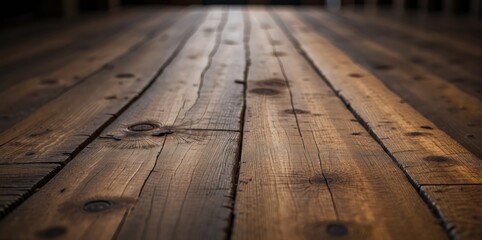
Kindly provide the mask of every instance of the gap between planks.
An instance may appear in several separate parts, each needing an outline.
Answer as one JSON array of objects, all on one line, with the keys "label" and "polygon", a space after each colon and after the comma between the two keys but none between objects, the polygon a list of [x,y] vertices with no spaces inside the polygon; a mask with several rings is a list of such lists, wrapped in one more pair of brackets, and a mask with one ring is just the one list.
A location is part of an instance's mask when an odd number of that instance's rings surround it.
[{"label": "gap between planks", "polygon": [[[468,183],[458,181],[441,183],[433,182],[420,183],[418,178],[421,176],[416,171],[414,175],[407,171],[403,163],[407,158],[403,156],[395,156],[393,151],[389,150],[393,143],[387,141],[378,135],[378,129],[373,129],[373,124],[370,118],[367,119],[364,112],[359,112],[358,106],[352,103],[353,97],[359,93],[348,92],[353,95],[348,95],[341,92],[346,90],[343,85],[338,85],[338,81],[330,80],[322,73],[326,68],[320,68],[320,64],[313,60],[313,55],[307,53],[307,44],[315,43],[303,40],[303,46],[299,41],[300,36],[298,32],[289,31],[287,26],[283,22],[287,21],[285,13],[279,13],[285,11],[278,11],[277,13],[271,12],[277,21],[290,38],[291,41],[296,45],[299,50],[322,77],[322,78],[338,95],[369,133],[375,138],[385,151],[401,168],[414,187],[420,191],[420,195],[430,196],[423,190],[425,186],[434,185],[439,185],[445,187],[460,185],[466,185],[473,186],[480,189],[482,185],[480,185],[480,170],[478,175],[473,175],[474,179],[467,178]],[[461,225],[455,226],[458,230],[463,229],[459,236],[454,233],[452,227],[448,228],[451,222],[457,222],[463,218],[470,217],[465,215],[458,218],[448,219],[443,219],[446,230],[450,232],[451,237],[462,236],[473,234],[477,235],[478,222],[480,222],[480,219],[467,226]],[[438,199],[428,201],[429,197],[424,197],[430,207],[435,211],[437,216],[443,216],[444,212],[451,210],[449,208],[443,209],[444,207],[435,209]],[[462,155],[458,153],[451,154],[458,158],[468,154],[468,160],[467,164],[472,164],[480,169],[481,165],[476,161],[480,161],[462,150]],[[457,143],[452,140],[447,135],[443,139],[458,148]],[[277,15],[284,15],[285,17],[283,20]],[[440,203],[444,205],[446,201],[442,199]],[[333,78],[333,73],[329,73],[329,77]],[[402,152],[412,152],[410,151],[399,151]],[[288,23],[293,25],[293,22]],[[437,179],[435,177],[432,181]]]},{"label": "gap between planks", "polygon": [[[134,103],[138,96],[143,95],[154,82],[154,81],[173,60],[182,49],[192,33],[188,30],[198,27],[197,21],[192,20],[203,17],[204,13],[194,11],[187,13],[177,23],[171,26],[171,30],[176,24],[188,24],[184,31],[180,33],[173,34],[174,36],[178,35],[179,39],[175,39],[172,47],[166,48],[165,55],[165,61],[159,66],[155,68],[155,71],[150,79],[146,79],[143,84],[137,86],[138,90],[137,96],[125,97],[128,101],[116,103],[119,107],[115,114],[107,114],[108,118],[94,126],[91,133],[82,138],[77,144],[68,148],[54,149],[58,146],[51,146],[51,151],[62,151],[61,156],[62,160],[57,162],[47,162],[50,163],[65,165],[83,149],[89,145],[97,136],[123,112]],[[21,129],[27,127],[26,133],[38,131],[36,130],[38,123],[31,125],[35,126],[35,129],[28,130],[29,123],[28,119],[16,125]],[[15,135],[14,131],[9,133],[11,139],[4,141],[1,145],[2,147],[15,140],[21,137],[22,133]],[[33,164],[34,162],[43,163],[47,161],[35,160],[31,162],[23,160],[20,162],[17,161],[4,163],[2,164],[7,164],[26,163],[25,165]],[[36,186],[41,186],[51,178],[51,175],[47,175]],[[49,105],[56,105],[55,101],[43,107],[44,112],[48,112]],[[67,99],[70,93],[68,91],[64,94]],[[60,118],[65,120],[67,115],[61,115]],[[2,133],[2,138],[5,139],[7,133]],[[17,154],[23,155],[25,151],[21,151]],[[36,121],[37,117],[34,117],[32,121]],[[152,42],[158,38],[155,38],[151,40]],[[80,85],[72,89],[74,90],[80,86]],[[9,208],[9,206],[3,206],[1,207]],[[96,115],[102,115],[100,112]],[[25,196],[29,196],[28,192]],[[152,74],[148,74],[146,77]],[[150,43],[152,46],[153,42]],[[85,84],[90,84],[86,82]]]},{"label": "gap between planks", "polygon": [[[38,198],[50,201],[46,208],[54,208],[59,205],[72,204],[81,206],[85,201],[103,197],[116,202],[118,207],[109,214],[91,215],[84,213],[76,207],[68,208],[72,213],[45,210],[44,220],[38,224],[31,224],[30,232],[22,231],[25,236],[37,233],[43,234],[51,232],[47,220],[56,221],[54,214],[68,214],[64,221],[72,221],[75,231],[85,233],[84,237],[104,235],[132,239],[132,236],[152,236],[158,234],[173,236],[169,234],[198,236],[201,231],[221,240],[226,236],[225,227],[229,222],[229,207],[218,205],[219,201],[229,204],[232,200],[228,193],[232,190],[232,174],[234,170],[239,139],[239,132],[225,131],[204,131],[190,132],[189,142],[182,138],[182,132],[155,136],[148,134],[124,135],[121,141],[109,139],[97,139],[87,147],[51,181],[7,218],[18,220],[14,215],[28,217],[20,213],[31,207],[35,207]],[[179,55],[163,72],[143,96],[131,106],[105,130],[105,136],[122,132],[127,124],[139,121],[138,116],[165,123],[154,127],[162,134],[162,126],[180,125],[191,118],[201,117],[200,126],[222,128],[238,124],[239,114],[225,123],[222,111],[212,113],[220,116],[207,116],[203,110],[209,108],[210,100],[218,102],[221,110],[232,96],[242,96],[243,86],[232,81],[221,81],[223,74],[237,74],[239,79],[243,78],[244,60],[240,64],[237,58],[232,58],[229,65],[222,67],[227,58],[217,55],[210,69],[205,74],[210,80],[203,83],[203,88],[199,93],[199,84],[195,90],[190,86],[199,81],[199,75],[207,62],[206,57],[211,48],[201,44],[208,43],[212,45],[214,31],[212,25],[221,23],[218,15],[209,16],[203,29],[198,29],[195,36]],[[197,219],[196,224],[179,225],[179,218],[189,222],[194,219],[182,209],[201,211],[212,210],[220,214],[204,221]],[[172,186],[174,191],[168,191],[168,206],[165,215],[159,216],[162,212],[148,210],[162,205],[163,200],[149,195]],[[145,222],[152,225],[140,225],[152,231],[141,230],[137,221],[140,217],[164,218],[166,226],[160,234],[158,227],[154,225],[157,221]],[[223,43],[223,54],[236,54],[240,47],[228,37]],[[173,99],[169,94],[170,88],[174,89],[183,80],[188,81],[175,95],[179,101]],[[160,154],[157,150],[159,142],[152,139],[168,139],[163,145],[159,161],[154,157]],[[237,108],[234,112],[241,113],[240,97],[227,108]],[[203,179],[205,175],[209,177],[212,169],[215,177],[218,173],[217,168],[221,168],[222,175],[214,179]],[[235,34],[240,24],[233,24],[225,34]],[[50,191],[56,192],[64,189],[63,195],[52,200]],[[222,93],[227,91],[228,95],[206,94],[213,88]],[[190,172],[199,164],[208,172]],[[208,198],[198,194],[198,192],[215,191],[216,195],[207,194]],[[179,201],[186,191],[192,198]],[[86,170],[84,165],[86,161],[96,161]],[[175,181],[169,181],[170,171],[174,171]],[[116,178],[128,174],[138,175],[131,178]],[[38,217],[29,217],[29,221],[41,221]],[[197,59],[192,56],[195,52],[203,53]],[[5,220],[1,226],[5,230],[5,225],[13,222]],[[85,185],[75,188],[82,178]],[[98,219],[103,224],[88,224]],[[121,172],[105,171],[110,167]],[[150,205],[154,201],[161,201],[161,204]],[[203,214],[194,214],[200,218],[207,217]],[[64,184],[74,185],[65,190]],[[205,202],[206,206],[194,207]],[[122,189],[123,184],[129,185],[126,189]],[[155,123],[146,123],[153,128]],[[76,234],[67,231],[70,237]],[[148,174],[150,178],[146,180],[144,174]],[[123,211],[130,208],[128,215]],[[138,200],[132,199],[136,196],[141,196]],[[208,221],[214,221],[215,228]],[[206,199],[196,202],[196,198]],[[69,177],[71,181],[61,180]],[[192,71],[183,71],[187,67]],[[191,231],[187,231],[185,227],[190,227]],[[221,188],[213,189],[218,184]],[[73,219],[72,214],[79,214]],[[102,221],[99,216],[107,218]],[[239,95],[231,94],[240,91]],[[152,165],[158,161],[160,165]],[[139,185],[143,190],[139,193]],[[207,204],[212,200],[215,204]],[[118,230],[121,223],[123,229]],[[193,109],[190,105],[198,106]],[[195,165],[190,166],[189,161]],[[213,185],[203,186],[209,183]],[[136,204],[135,208],[130,207]]]}]

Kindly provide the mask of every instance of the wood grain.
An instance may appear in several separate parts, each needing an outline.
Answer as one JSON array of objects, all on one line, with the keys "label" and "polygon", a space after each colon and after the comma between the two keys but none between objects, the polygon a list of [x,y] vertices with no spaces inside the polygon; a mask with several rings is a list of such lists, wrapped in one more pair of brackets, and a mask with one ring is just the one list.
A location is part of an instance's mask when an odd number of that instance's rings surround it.
[{"label": "wood grain", "polygon": [[45,179],[57,172],[61,167],[57,164],[33,164],[28,166],[22,165],[0,165],[0,217],[2,217],[21,200],[43,183]]},{"label": "wood grain", "polygon": [[[460,184],[481,184],[481,161],[440,130],[433,129],[431,123],[408,105],[400,102],[400,98],[391,92],[376,78],[372,74],[355,63],[323,37],[311,31],[303,30],[307,28],[290,10],[280,10],[275,12],[278,20],[292,36],[292,41],[297,44],[301,52],[311,60],[313,65],[322,73],[326,80],[350,109],[404,171],[416,188],[426,185],[437,184],[453,185]],[[452,212],[451,208],[441,202],[451,200],[434,198],[429,196],[429,204],[433,206],[440,206],[439,215]],[[463,234],[477,234],[477,231]],[[330,56],[330,58],[325,58],[321,56]],[[469,194],[466,199],[471,199]],[[471,205],[476,203],[471,201]]]},{"label": "wood grain", "polygon": [[144,91],[158,74],[185,43],[185,38],[189,35],[199,19],[203,16],[202,12],[192,10],[162,34],[151,39],[148,43],[124,56],[115,62],[114,69],[104,69],[80,84],[65,93],[55,100],[44,106],[24,120],[0,135],[0,164],[24,164],[25,169],[32,163],[50,163],[65,164],[98,135],[103,128],[119,113]]},{"label": "wood grain", "polygon": [[407,62],[411,62],[416,67],[422,67],[426,70],[435,74],[441,79],[453,84],[462,90],[472,95],[480,100],[482,97],[482,86],[480,86],[480,62],[470,62],[467,58],[463,58],[458,54],[433,48],[418,44],[417,38],[412,38],[392,29],[385,27],[381,27],[368,20],[361,14],[329,14],[330,19],[338,23],[351,30],[352,34],[349,38],[344,38],[347,42],[364,39],[375,42],[386,48],[398,53],[401,58]]},{"label": "wood grain", "polygon": [[[309,19],[310,24],[315,24],[323,36],[329,36],[331,40],[339,46],[354,60],[377,76],[392,90],[439,127],[442,130],[446,132],[465,147],[479,157],[482,155],[482,151],[480,143],[482,134],[482,126],[479,120],[482,113],[482,107],[480,99],[465,93],[452,84],[422,67],[403,58],[403,54],[361,36],[349,28],[337,22],[333,17],[322,12],[315,12],[309,16],[317,15],[314,19]],[[434,89],[428,95],[426,89]]]},{"label": "wood grain", "polygon": [[[31,78],[14,85],[0,92],[0,114],[3,118],[0,122],[0,131],[7,129],[27,116],[49,101],[55,98],[72,87],[81,82],[104,67],[113,65],[112,61],[130,51],[134,51],[147,42],[161,33],[175,21],[177,16],[176,12],[166,11],[162,11],[142,22],[135,22],[131,25],[124,26],[125,30],[113,34],[111,29],[99,35],[108,34],[111,39],[103,42],[85,41],[86,45],[91,44],[96,46],[77,53],[75,59],[54,70],[41,74],[35,75]],[[92,39],[99,38],[98,34],[89,38]],[[49,61],[45,55],[42,61]],[[31,64],[35,66],[36,62]]]},{"label": "wood grain", "polygon": [[421,187],[421,191],[430,202],[435,202],[434,206],[441,216],[446,228],[450,229],[450,233],[454,238],[465,239],[478,239],[482,237],[482,207],[481,203],[482,193],[482,185],[454,185],[450,186],[446,185],[429,185]]},{"label": "wood grain", "polygon": [[[213,9],[178,54],[145,93],[51,181],[0,223],[0,231],[6,236],[16,236],[28,238],[47,235],[53,232],[61,232],[62,237],[70,239],[86,238],[155,239],[194,239],[201,236],[211,239],[226,239],[231,218],[233,174],[237,161],[240,137],[239,128],[243,99],[243,85],[235,83],[235,79],[244,79],[244,48],[242,43],[233,44],[233,39],[243,39],[243,19],[240,11],[227,12],[221,9]],[[31,211],[40,202],[45,202],[44,208],[31,217]],[[96,207],[91,205],[93,200],[96,205],[103,204],[109,206],[106,211],[95,212]],[[18,228],[24,223],[29,223],[29,228]],[[221,110],[228,109],[228,116]]]},{"label": "wood grain", "polygon": [[[114,36],[127,29],[150,19],[156,14],[152,12],[134,11],[125,10],[114,14],[109,14],[106,16],[94,16],[83,18],[80,20],[65,21],[63,25],[51,23],[54,29],[50,29],[46,27],[40,27],[32,32],[13,34],[7,31],[1,33],[0,55],[4,56],[0,65],[0,88],[2,90],[41,74],[45,74],[62,66],[67,62],[75,60],[77,55],[97,47],[114,38]],[[17,41],[13,42],[8,40],[3,43],[3,39],[4,35],[9,36],[11,35],[16,36]],[[29,71],[25,71],[25,66],[28,66]]]},{"label": "wood grain", "polygon": [[[445,239],[446,235],[426,205],[398,167],[354,118],[342,102],[291,43],[267,12],[260,10],[251,10],[250,66],[247,84],[247,104],[240,172],[236,200],[233,239],[313,239],[343,237],[349,239]],[[400,221],[401,217],[412,221]]]},{"label": "wood grain", "polygon": [[[0,66],[4,66],[13,64],[30,57],[61,48],[64,50],[69,47],[79,45],[79,40],[85,38],[94,37],[100,33],[105,32],[109,32],[114,29],[118,29],[129,25],[129,22],[138,23],[153,16],[145,10],[141,11],[132,11],[132,10],[108,15],[91,17],[78,22],[74,22],[65,26],[57,26],[52,30],[46,30],[45,27],[38,30],[31,30],[35,34],[28,35],[25,33],[19,33],[2,32],[1,43],[7,43],[0,48],[0,53],[5,57],[0,60]],[[39,31],[44,32],[39,34]]]},{"label": "wood grain", "polygon": [[[480,175],[481,167],[481,161],[444,132],[434,127],[434,124],[424,117],[387,88],[381,81],[368,71],[357,64],[325,38],[312,31],[303,31],[306,27],[293,13],[287,10],[278,12],[287,28],[293,35],[293,40],[301,44],[300,48],[323,75],[337,93],[360,119],[384,147],[397,161],[404,169],[416,185],[431,184],[476,184],[481,183],[482,179]],[[324,58],[328,54],[331,58]]]}]

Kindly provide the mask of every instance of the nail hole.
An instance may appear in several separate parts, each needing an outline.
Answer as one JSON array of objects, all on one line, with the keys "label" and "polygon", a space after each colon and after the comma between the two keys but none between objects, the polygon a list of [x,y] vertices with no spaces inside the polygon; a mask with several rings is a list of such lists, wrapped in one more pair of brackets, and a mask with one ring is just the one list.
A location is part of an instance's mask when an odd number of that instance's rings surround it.
[{"label": "nail hole", "polygon": [[380,70],[389,70],[393,68],[389,65],[381,64],[377,65],[375,65],[374,68]]},{"label": "nail hole", "polygon": [[347,227],[341,224],[336,223],[332,223],[327,226],[327,231],[330,235],[335,236],[343,236],[347,234],[348,232],[348,231]]},{"label": "nail hole", "polygon": [[94,201],[91,201],[84,204],[83,209],[88,212],[101,212],[110,209],[112,205],[112,202],[105,200],[98,200]]},{"label": "nail hole", "polygon": [[154,129],[157,127],[153,124],[147,123],[138,123],[140,124],[135,124],[128,127],[129,130],[139,132],[145,131],[149,131]]},{"label": "nail hole", "polygon": [[419,136],[430,135],[430,133],[418,132],[414,131],[416,132],[409,132],[404,135],[408,136],[412,136],[414,137]]},{"label": "nail hole", "polygon": [[282,57],[287,56],[287,54],[283,52],[275,52],[272,54],[276,57]]},{"label": "nail hole", "polygon": [[226,40],[225,39],[224,44],[229,45],[235,45],[238,44],[234,41],[230,40]]},{"label": "nail hole", "polygon": [[423,125],[419,127],[422,127],[420,128],[432,130],[433,128],[427,125]]},{"label": "nail hole", "polygon": [[112,64],[105,64],[104,63],[103,68],[106,69],[110,70],[114,68],[114,65]]},{"label": "nail hole", "polygon": [[134,74],[130,73],[120,73],[115,76],[118,78],[133,78],[134,76]]},{"label": "nail hole", "polygon": [[112,95],[110,96],[105,97],[106,100],[110,100],[118,98],[116,97],[118,96]]},{"label": "nail hole", "polygon": [[67,231],[65,227],[55,226],[57,227],[52,227],[42,231],[38,232],[38,235],[41,237],[48,238],[52,238],[61,236],[67,233]]},{"label": "nail hole", "polygon": [[424,79],[422,76],[413,76],[413,80],[418,81],[420,81]]},{"label": "nail hole", "polygon": [[348,75],[351,77],[356,78],[360,78],[363,76],[360,74],[356,73],[352,73]]},{"label": "nail hole", "polygon": [[432,162],[448,162],[452,160],[452,159],[447,157],[441,156],[426,156],[428,157],[424,157],[424,160]]},{"label": "nail hole", "polygon": [[56,79],[44,79],[39,83],[46,85],[54,85],[58,83],[58,80]]}]

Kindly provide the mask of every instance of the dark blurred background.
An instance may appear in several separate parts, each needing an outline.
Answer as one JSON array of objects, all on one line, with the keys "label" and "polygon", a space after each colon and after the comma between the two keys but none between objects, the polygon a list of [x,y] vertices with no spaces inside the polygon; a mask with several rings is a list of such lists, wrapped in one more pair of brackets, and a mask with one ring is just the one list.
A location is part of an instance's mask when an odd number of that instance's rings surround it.
[{"label": "dark blurred background", "polygon": [[360,7],[374,5],[390,8],[407,9],[421,9],[428,12],[458,15],[474,15],[480,18],[481,6],[481,0],[16,0],[14,1],[2,1],[2,6],[0,9],[1,16],[0,21],[4,24],[31,21],[40,18],[68,18],[80,15],[87,12],[104,11],[109,11],[124,5],[159,4],[170,5],[189,5],[194,4],[198,5],[209,4],[255,4],[278,5],[310,5],[325,6],[335,10],[347,6],[356,6]]}]

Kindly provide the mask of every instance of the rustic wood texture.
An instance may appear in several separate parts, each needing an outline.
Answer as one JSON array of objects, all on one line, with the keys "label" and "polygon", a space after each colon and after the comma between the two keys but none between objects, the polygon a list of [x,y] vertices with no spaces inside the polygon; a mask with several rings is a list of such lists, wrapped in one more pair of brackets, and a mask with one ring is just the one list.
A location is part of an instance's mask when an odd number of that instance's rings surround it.
[{"label": "rustic wood texture", "polygon": [[[320,11],[308,14],[314,18],[306,19],[309,23],[316,24],[316,29],[329,38],[355,60],[362,63],[361,65],[371,71],[382,80],[387,86],[437,125],[441,129],[445,131],[465,147],[480,157],[481,155],[482,125],[480,121],[482,114],[482,107],[480,99],[464,92],[451,83],[436,75],[432,71],[419,66],[411,61],[411,57],[405,58],[399,51],[408,51],[409,47],[400,46],[402,49],[395,49],[381,45],[356,33],[353,28],[348,28],[336,21],[336,17]],[[473,85],[465,84],[468,88],[480,85],[480,77],[474,77]],[[426,89],[433,89],[430,95],[426,93]]]},{"label": "rustic wood texture", "polygon": [[[445,239],[445,233],[416,191],[407,180],[403,173],[378,144],[354,118],[341,101],[291,43],[266,11],[252,10],[250,20],[251,25],[250,52],[251,65],[248,74],[247,87],[247,100],[243,147],[235,210],[234,239],[314,239],[341,236],[353,239]],[[400,218],[414,220],[400,222]],[[420,210],[414,213],[413,208]]]},{"label": "rustic wood texture", "polygon": [[[416,187],[434,184],[480,184],[482,179],[481,170],[482,165],[480,160],[443,132],[433,127],[432,123],[402,101],[369,72],[361,67],[351,60],[342,52],[326,39],[312,31],[307,31],[305,26],[291,10],[277,11],[278,20],[282,22],[293,35],[293,41],[299,43],[300,50],[306,55],[319,70],[332,87],[369,130],[373,135],[404,171]],[[451,210],[442,208],[438,210],[441,215],[446,211]],[[330,56],[330,58],[323,58],[320,52]],[[437,201],[431,204],[437,205]]]},{"label": "rustic wood texture", "polygon": [[452,237],[460,239],[479,239],[482,235],[482,206],[481,202],[482,198],[482,185],[454,185],[450,186],[446,185],[428,185],[421,188],[422,193],[427,197],[429,201],[436,203],[434,206],[440,213],[442,219],[447,229],[450,229],[449,233]]},{"label": "rustic wood texture", "polygon": [[[356,40],[364,39],[375,42],[398,53],[401,59],[414,64],[411,66],[422,67],[427,71],[434,73],[442,80],[448,81],[464,91],[472,95],[480,100],[482,97],[482,87],[480,83],[481,70],[479,61],[475,62],[467,61],[467,58],[451,52],[444,52],[422,45],[417,38],[405,35],[386,26],[381,27],[373,23],[376,21],[370,21],[362,14],[330,14],[330,19],[338,23],[338,27],[340,24],[352,34],[350,38],[344,38],[347,40],[357,36]],[[466,32],[479,32],[477,31],[463,31]],[[382,17],[379,21],[384,21]],[[451,32],[453,34],[460,34]]]},{"label": "rustic wood texture", "polygon": [[[28,164],[23,166],[28,169],[30,163],[48,163],[65,164],[93,139],[110,122],[149,85],[163,67],[183,44],[183,40],[190,32],[198,20],[204,14],[197,11],[191,11],[164,32],[154,37],[147,43],[112,63],[113,68],[102,70],[76,86],[62,95],[54,101],[44,106],[24,120],[0,134],[0,152],[5,153],[0,156],[0,163],[5,164]],[[85,96],[89,96],[86,100]]]},{"label": "rustic wood texture", "polygon": [[[481,168],[481,161],[475,156],[438,128],[390,90],[378,79],[371,73],[352,60],[344,53],[325,38],[313,31],[304,31],[306,25],[296,17],[293,11],[280,12],[287,27],[293,34],[294,38],[301,43],[300,47],[324,76],[338,94],[387,150],[401,165],[417,185],[426,184],[478,184],[482,183]],[[322,57],[329,54],[330,58]]]},{"label": "rustic wood texture", "polygon": [[[82,41],[87,49],[76,54],[74,59],[58,68],[46,73],[35,75],[30,78],[8,88],[0,93],[0,116],[2,116],[0,123],[0,131],[7,129],[27,116],[36,110],[44,104],[55,98],[73,86],[83,81],[88,77],[101,69],[120,56],[126,54],[130,51],[134,51],[171,25],[176,19],[176,12],[172,11],[163,11],[162,14],[158,14],[142,22],[136,22],[132,25],[121,26],[122,32],[113,34],[111,30],[99,35],[108,35],[110,39],[101,43],[93,41]],[[99,36],[95,35],[91,39]],[[90,48],[89,45],[95,45]]]},{"label": "rustic wood texture", "polygon": [[[70,164],[56,177],[0,224],[0,230],[4,235],[28,238],[45,235],[57,230],[67,239],[85,238],[156,239],[194,239],[200,235],[210,239],[225,239],[230,225],[234,171],[237,161],[240,133],[240,120],[243,101],[243,85],[234,81],[244,78],[244,48],[242,43],[232,39],[243,39],[243,19],[241,11],[214,9],[149,89],[114,122]],[[36,211],[38,221],[20,232],[15,227],[31,221],[28,213],[40,202],[48,202],[41,211]],[[92,213],[89,209],[89,200],[113,205],[106,212]],[[59,206],[65,206],[65,211],[55,211]],[[53,200],[49,199],[53,195],[58,197]]]},{"label": "rustic wood texture", "polygon": [[28,196],[28,194],[35,190],[36,187],[41,185],[48,177],[55,173],[60,169],[60,165],[52,164],[32,164],[27,166],[23,165],[0,165],[0,217],[2,217],[13,207],[20,202],[23,198]]},{"label": "rustic wood texture", "polygon": [[[287,7],[192,7],[184,9],[139,9],[81,22],[63,25],[73,27],[55,41],[55,29],[41,34],[42,28],[13,31],[15,36],[31,36],[14,44],[9,37],[0,37],[0,53],[10,53],[9,46],[20,52],[0,60],[0,77],[13,76],[19,82],[0,84],[0,105],[26,114],[0,134],[0,239],[256,239],[481,239],[482,162],[480,158],[481,110],[479,53],[471,51],[481,47],[465,32],[481,27],[469,20],[459,21],[470,23],[458,29],[445,20],[447,15],[430,18],[428,14],[412,19],[406,11],[387,16],[392,10],[373,7],[330,13],[314,9]],[[426,18],[434,21],[434,28],[423,32],[427,25],[417,24]],[[84,42],[79,36],[87,37],[88,49],[73,51]],[[448,33],[436,33],[446,25]],[[95,53],[95,61],[84,61]],[[377,0],[372,5],[390,2]],[[345,5],[359,1],[342,1]]]},{"label": "rustic wood texture", "polygon": [[[0,62],[2,72],[26,63],[32,62],[36,55],[36,60],[54,53],[63,52],[64,54],[77,51],[88,46],[87,44],[93,39],[98,39],[113,34],[120,29],[134,25],[152,17],[152,13],[148,11],[123,11],[119,13],[105,16],[96,16],[82,20],[75,21],[69,24],[58,25],[53,29],[47,28],[47,26],[39,26],[33,29],[26,29],[22,31],[3,30],[0,40],[0,52],[3,56]],[[51,61],[57,61],[54,57]],[[4,83],[2,81],[2,88]]]},{"label": "rustic wood texture", "polygon": [[[447,35],[450,37],[455,38],[455,41],[467,41],[471,44],[477,46],[478,39],[482,36],[481,30],[482,26],[479,21],[462,16],[454,18],[450,17],[446,17],[439,15],[417,11],[404,14],[394,14],[391,12],[379,11],[370,13],[366,20],[371,21],[390,21],[394,24],[402,24],[407,25],[420,31],[424,31],[428,33],[434,32],[438,35]],[[365,16],[365,13],[357,11],[355,12],[361,16]],[[345,11],[342,13],[349,13],[352,11]],[[384,25],[382,22],[380,25]]]}]

